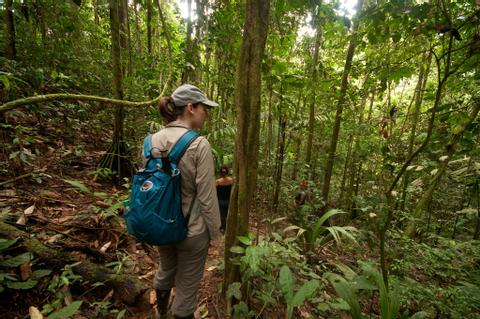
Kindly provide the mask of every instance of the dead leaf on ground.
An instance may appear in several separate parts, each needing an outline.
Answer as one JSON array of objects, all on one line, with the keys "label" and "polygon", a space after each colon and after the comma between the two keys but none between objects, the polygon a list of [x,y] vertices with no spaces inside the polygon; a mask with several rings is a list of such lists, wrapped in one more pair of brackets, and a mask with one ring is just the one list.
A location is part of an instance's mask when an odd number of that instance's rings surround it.
[{"label": "dead leaf on ground", "polygon": [[20,216],[16,222],[17,225],[20,225],[25,226],[26,224],[27,219],[25,215],[26,214],[21,213],[23,214]]},{"label": "dead leaf on ground", "polygon": [[61,194],[57,193],[59,192],[51,191],[44,191],[42,194],[42,196],[49,198],[57,199],[61,198]]},{"label": "dead leaf on ground", "polygon": [[99,200],[95,202],[96,205],[103,208],[108,208],[112,205],[111,204],[103,201],[99,201]]},{"label": "dead leaf on ground", "polygon": [[102,253],[105,253],[110,246],[111,246],[112,242],[113,241],[110,241],[108,242],[101,247],[99,251]]},{"label": "dead leaf on ground", "polygon": [[155,290],[151,289],[153,290],[150,290],[149,297],[149,303],[152,305],[156,303],[156,294]]},{"label": "dead leaf on ground", "polygon": [[24,210],[24,214],[27,216],[32,214],[33,213],[35,209],[35,205],[31,205],[31,206]]},{"label": "dead leaf on ground", "polygon": [[65,236],[61,234],[57,234],[53,236],[52,236],[47,240],[46,241],[47,244],[52,244],[58,241],[59,240],[60,240]]},{"label": "dead leaf on ground", "polygon": [[111,289],[103,299],[103,301],[105,301],[110,300],[113,296],[114,292],[113,288],[112,291]]},{"label": "dead leaf on ground", "polygon": [[20,274],[22,281],[25,281],[30,278],[32,274],[31,265],[30,263],[28,263],[20,265]]}]

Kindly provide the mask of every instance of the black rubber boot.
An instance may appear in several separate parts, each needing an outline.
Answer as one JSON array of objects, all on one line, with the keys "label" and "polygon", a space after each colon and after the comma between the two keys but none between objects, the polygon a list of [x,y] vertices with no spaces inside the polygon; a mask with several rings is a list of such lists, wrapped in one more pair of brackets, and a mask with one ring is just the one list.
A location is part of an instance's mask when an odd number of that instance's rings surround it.
[{"label": "black rubber boot", "polygon": [[170,294],[170,290],[156,290],[157,300],[157,307],[156,311],[157,319],[167,319],[168,306],[169,302]]},{"label": "black rubber boot", "polygon": [[174,318],[177,319],[195,319],[194,314],[189,314],[191,315],[184,316],[180,316],[174,315]]}]

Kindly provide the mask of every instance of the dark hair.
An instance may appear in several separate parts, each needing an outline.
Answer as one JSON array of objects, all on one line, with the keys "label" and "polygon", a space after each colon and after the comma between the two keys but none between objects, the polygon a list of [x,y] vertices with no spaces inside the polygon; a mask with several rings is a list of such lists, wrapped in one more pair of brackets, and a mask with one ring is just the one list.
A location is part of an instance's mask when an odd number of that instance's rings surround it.
[{"label": "dark hair", "polygon": [[[158,108],[162,117],[163,117],[167,124],[178,119],[176,118],[182,114],[183,114],[184,110],[187,105],[179,106],[175,105],[172,98],[170,97],[161,97],[160,102],[159,100]],[[192,105],[195,108],[202,103],[199,102]]]},{"label": "dark hair", "polygon": [[220,168],[220,172],[222,175],[223,176],[227,176],[229,173],[229,169],[227,165],[221,165]]},{"label": "dark hair", "polygon": [[178,116],[182,114],[186,106],[177,106],[173,103],[173,99],[170,97],[162,97],[159,102],[158,107],[161,115],[167,123],[169,123],[177,119]]}]

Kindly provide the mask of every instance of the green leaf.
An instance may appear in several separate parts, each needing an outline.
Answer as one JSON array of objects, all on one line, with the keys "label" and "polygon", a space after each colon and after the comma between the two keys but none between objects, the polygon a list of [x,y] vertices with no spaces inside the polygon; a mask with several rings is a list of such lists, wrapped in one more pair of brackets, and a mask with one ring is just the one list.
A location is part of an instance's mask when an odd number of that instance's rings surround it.
[{"label": "green leaf", "polygon": [[47,269],[38,269],[40,270],[36,270],[32,273],[32,277],[36,279],[38,279],[49,275],[53,272],[51,270]]},{"label": "green leaf", "polygon": [[281,269],[280,271],[279,280],[279,284],[282,292],[287,304],[291,305],[293,297],[293,291],[294,287],[293,286],[294,283],[292,273],[288,266],[284,265]]},{"label": "green leaf", "polygon": [[252,245],[252,240],[251,242],[250,238],[243,236],[237,236],[237,239],[242,243],[245,245],[250,246]]},{"label": "green leaf", "polygon": [[11,246],[15,244],[18,240],[18,238],[13,240],[9,240],[1,238],[0,239],[0,251],[2,251]]},{"label": "green leaf", "polygon": [[74,301],[69,305],[53,313],[48,316],[49,319],[56,319],[67,318],[73,316],[77,311],[80,307],[82,303],[82,301]]},{"label": "green leaf", "polygon": [[10,82],[7,76],[2,74],[0,74],[0,82],[3,83],[4,86],[6,91],[8,91],[10,87]]},{"label": "green leaf", "polygon": [[259,248],[254,246],[250,246],[246,248],[245,253],[245,258],[249,266],[253,272],[257,272],[259,267],[260,261],[260,257]]},{"label": "green leaf", "polygon": [[245,249],[239,246],[234,246],[230,248],[230,252],[238,254],[244,254],[245,250]]},{"label": "green leaf", "polygon": [[65,182],[75,187],[81,191],[81,192],[89,194],[92,192],[86,186],[79,181],[75,180],[68,180],[64,179],[64,183]]},{"label": "green leaf", "polygon": [[34,280],[27,280],[29,281],[21,282],[9,282],[11,281],[6,282],[6,286],[9,288],[19,290],[17,289],[21,289],[25,290],[33,288],[38,282],[39,281]]},{"label": "green leaf", "polygon": [[241,300],[242,298],[242,294],[240,289],[241,285],[241,283],[239,282],[234,282],[228,286],[227,293],[227,298],[235,297],[237,300]]},{"label": "green leaf", "polygon": [[320,285],[318,280],[311,280],[306,283],[298,290],[293,298],[292,303],[292,307],[298,307],[302,305],[305,301],[307,299],[311,298],[319,287]]},{"label": "green leaf", "polygon": [[124,310],[121,311],[117,314],[116,319],[122,319],[124,316],[126,312],[125,308]]},{"label": "green leaf", "polygon": [[27,252],[20,255],[4,260],[0,262],[0,266],[7,267],[16,267],[29,262],[32,258],[32,254],[28,252]]},{"label": "green leaf", "polygon": [[362,319],[366,318],[362,314],[357,295],[355,294],[354,287],[351,283],[346,282],[345,279],[338,275],[337,274],[327,273],[326,276],[331,283],[338,295],[340,297],[347,302],[350,308],[349,312],[352,316],[352,319]]}]

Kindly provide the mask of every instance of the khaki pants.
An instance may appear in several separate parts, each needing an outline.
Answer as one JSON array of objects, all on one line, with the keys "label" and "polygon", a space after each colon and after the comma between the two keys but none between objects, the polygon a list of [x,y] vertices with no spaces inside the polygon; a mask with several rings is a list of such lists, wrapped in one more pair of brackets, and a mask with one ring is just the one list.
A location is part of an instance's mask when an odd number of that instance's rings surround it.
[{"label": "khaki pants", "polygon": [[186,316],[194,313],[197,306],[197,294],[200,282],[203,276],[204,268],[209,246],[209,235],[207,231],[199,235],[188,237],[175,245],[157,247],[160,253],[159,266],[154,281],[154,288],[158,290],[169,290],[175,286],[176,292],[172,307],[173,314],[179,316]]}]

